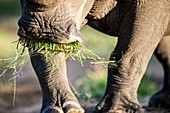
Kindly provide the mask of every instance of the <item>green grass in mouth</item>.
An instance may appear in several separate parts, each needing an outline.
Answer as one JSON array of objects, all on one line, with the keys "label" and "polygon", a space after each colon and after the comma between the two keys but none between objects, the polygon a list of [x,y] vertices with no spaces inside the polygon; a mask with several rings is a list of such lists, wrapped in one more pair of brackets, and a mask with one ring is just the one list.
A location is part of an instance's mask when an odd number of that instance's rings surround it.
[{"label": "green grass in mouth", "polygon": [[63,60],[67,60],[70,56],[73,59],[78,59],[79,63],[80,61],[81,65],[83,65],[83,61],[89,60],[94,61],[99,61],[103,60],[103,59],[94,53],[90,50],[88,49],[80,43],[79,42],[65,43],[55,43],[49,40],[45,39],[36,39],[22,38],[22,39],[17,41],[17,50],[21,52],[18,53],[19,56],[17,57],[22,57],[24,54],[26,48],[27,48],[34,52],[29,55],[36,53],[36,52],[39,53],[46,55],[46,59],[54,61],[55,55],[61,52],[65,53],[65,59]]}]

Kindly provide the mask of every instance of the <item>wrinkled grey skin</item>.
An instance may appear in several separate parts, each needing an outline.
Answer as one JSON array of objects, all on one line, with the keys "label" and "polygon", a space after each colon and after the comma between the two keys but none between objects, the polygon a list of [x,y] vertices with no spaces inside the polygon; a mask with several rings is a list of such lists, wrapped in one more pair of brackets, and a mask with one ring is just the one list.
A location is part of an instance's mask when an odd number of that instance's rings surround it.
[{"label": "wrinkled grey skin", "polygon": [[[164,70],[164,84],[162,90],[155,94],[151,99],[149,103],[150,107],[170,107],[170,49],[170,0],[93,0],[21,0],[23,11],[21,19],[19,21],[20,28],[17,34],[21,37],[38,38],[47,38],[55,42],[62,43],[69,43],[75,41],[82,41],[79,31],[86,15],[89,15],[85,18],[88,20],[88,24],[98,30],[110,35],[118,36],[118,43],[109,60],[115,60],[117,65],[116,67],[109,66],[108,71],[108,79],[106,91],[102,99],[97,106],[94,112],[101,113],[143,113],[145,111],[139,103],[137,99],[137,90],[148,63],[154,52],[158,59],[162,63]],[[61,53],[56,56],[56,63],[57,67],[52,67],[51,62],[46,60],[44,55],[37,53],[38,55],[31,56],[31,61],[35,71],[39,79],[43,94],[43,100],[41,112],[44,113],[83,113],[84,111],[79,104],[76,98],[70,89],[67,78],[66,71],[66,65],[63,61],[64,57],[64,53]]]},{"label": "wrinkled grey skin", "polygon": [[97,111],[104,113],[113,113],[122,112],[120,113],[129,112],[144,112],[142,108],[137,99],[137,90],[144,73],[147,67],[147,65],[153,53],[154,53],[163,66],[164,72],[164,82],[162,90],[155,94],[151,99],[148,106],[155,107],[165,107],[170,108],[170,46],[170,0],[118,0],[116,7],[111,10],[105,17],[98,20],[92,20],[88,23],[95,28],[105,33],[118,36],[118,43],[115,49],[112,53],[110,59],[117,61],[117,67],[109,67],[108,72],[108,81],[106,91],[104,96],[100,103],[97,106]]}]

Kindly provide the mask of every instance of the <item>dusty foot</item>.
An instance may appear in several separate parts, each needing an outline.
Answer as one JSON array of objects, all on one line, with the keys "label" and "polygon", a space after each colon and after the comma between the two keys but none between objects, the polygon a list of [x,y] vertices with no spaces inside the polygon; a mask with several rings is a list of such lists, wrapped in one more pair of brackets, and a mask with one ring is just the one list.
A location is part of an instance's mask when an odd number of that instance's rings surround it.
[{"label": "dusty foot", "polygon": [[65,102],[63,106],[62,105],[64,112],[65,113],[84,113],[84,109],[76,102],[70,101],[66,102]]},{"label": "dusty foot", "polygon": [[[58,93],[58,94],[54,96],[53,94],[53,98],[45,99],[47,100],[43,102],[43,106],[41,111],[43,111],[40,113],[84,113],[84,109],[81,106],[76,98],[72,92],[67,92],[66,94],[66,91],[62,91],[62,93]],[[49,100],[51,101],[48,101]]]},{"label": "dusty foot", "polygon": [[64,113],[62,109],[58,107],[47,107],[41,112],[44,113]]},{"label": "dusty foot", "polygon": [[170,108],[170,91],[168,90],[163,90],[158,92],[154,95],[153,96],[150,100],[149,105],[151,107],[159,107],[166,108]]},{"label": "dusty foot", "polygon": [[68,102],[64,103],[65,104],[61,107],[56,106],[52,107],[47,107],[41,112],[44,113],[84,113],[84,110],[78,103],[74,102],[70,102],[72,101]]},{"label": "dusty foot", "polygon": [[108,95],[105,95],[101,102],[98,104],[94,112],[95,113],[145,113],[145,111],[142,107],[138,102],[136,98],[131,95],[130,96],[132,97],[126,96],[127,92],[116,92]]}]

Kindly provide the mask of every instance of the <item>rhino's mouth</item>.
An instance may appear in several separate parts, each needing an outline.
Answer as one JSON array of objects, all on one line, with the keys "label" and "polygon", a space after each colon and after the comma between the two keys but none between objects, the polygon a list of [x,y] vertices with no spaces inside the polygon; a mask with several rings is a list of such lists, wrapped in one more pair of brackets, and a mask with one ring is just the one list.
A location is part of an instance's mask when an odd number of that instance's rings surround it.
[{"label": "rhino's mouth", "polygon": [[82,37],[78,29],[77,28],[73,18],[68,14],[63,15],[61,16],[57,13],[56,12],[57,9],[55,9],[43,12],[35,12],[28,10],[24,10],[20,19],[18,22],[19,27],[18,34],[20,37],[37,38],[41,39],[45,38],[54,41],[52,42],[63,43],[69,43],[77,41],[82,42]]}]

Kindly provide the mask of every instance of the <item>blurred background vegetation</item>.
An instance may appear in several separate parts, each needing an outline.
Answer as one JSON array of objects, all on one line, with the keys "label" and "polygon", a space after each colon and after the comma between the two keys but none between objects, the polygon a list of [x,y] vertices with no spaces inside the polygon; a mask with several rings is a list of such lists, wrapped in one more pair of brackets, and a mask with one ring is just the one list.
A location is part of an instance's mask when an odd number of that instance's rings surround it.
[{"label": "blurred background vegetation", "polygon": [[[13,42],[17,40],[18,36],[16,35],[18,27],[17,24],[17,20],[18,20],[21,13],[20,2],[19,0],[0,0],[0,71],[4,70],[3,69],[4,64],[6,63],[5,59],[12,58],[10,57],[15,57],[15,46],[16,46]],[[99,65],[95,65],[92,70],[87,70],[86,73],[82,73],[85,75],[80,79],[76,80],[75,84],[76,89],[80,92],[79,96],[78,96],[80,100],[85,101],[90,101],[95,102],[102,98],[103,93],[104,93],[107,75],[107,68]],[[83,43],[86,47],[94,52],[100,56],[105,58],[108,59],[111,52],[114,48],[118,39],[115,36],[114,38],[107,35],[105,35],[95,30],[88,26],[86,26],[81,30],[83,37],[84,35],[84,43]],[[142,101],[142,99],[150,97],[159,87],[157,87],[156,83],[161,83],[159,82],[152,82],[152,78],[156,78],[153,80],[157,81],[156,77],[152,77],[153,72],[152,74],[151,70],[147,71],[145,77],[143,78],[142,85],[141,83],[138,93],[139,93],[139,97]],[[150,66],[152,71],[155,70],[151,67],[155,67],[155,62],[158,62],[153,57],[149,66],[149,68]],[[5,80],[2,77],[0,80],[0,89],[2,88]]]}]

